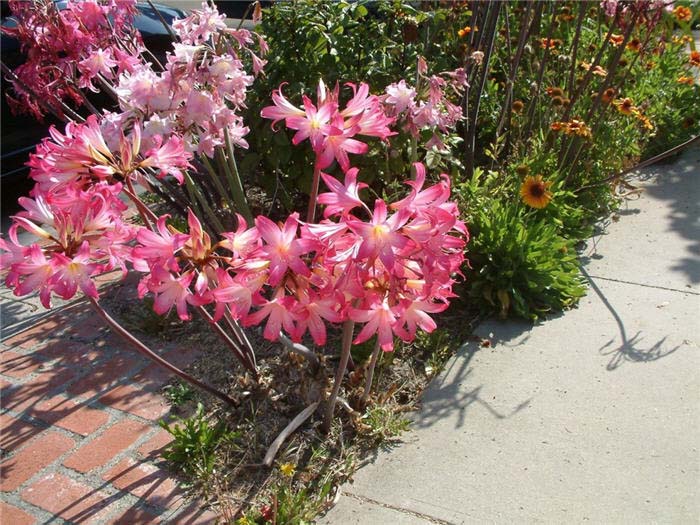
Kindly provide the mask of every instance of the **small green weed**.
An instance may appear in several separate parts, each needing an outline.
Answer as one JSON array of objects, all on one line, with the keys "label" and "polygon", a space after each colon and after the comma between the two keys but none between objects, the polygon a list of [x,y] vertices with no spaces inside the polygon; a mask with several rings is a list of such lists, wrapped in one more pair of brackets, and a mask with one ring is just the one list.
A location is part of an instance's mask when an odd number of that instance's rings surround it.
[{"label": "small green weed", "polygon": [[163,394],[172,407],[179,407],[194,398],[195,392],[191,386],[182,382],[177,382],[177,383],[166,385],[163,390]]},{"label": "small green weed", "polygon": [[361,420],[369,427],[369,436],[379,443],[390,441],[396,438],[410,427],[410,420],[390,407],[382,406],[369,407]]},{"label": "small green weed", "polygon": [[431,377],[437,374],[442,370],[449,359],[454,353],[454,347],[450,342],[450,338],[446,330],[442,329],[437,329],[431,333],[423,332],[418,332],[413,343],[414,347],[417,351],[422,351],[426,357],[424,369],[427,376]]},{"label": "small green weed", "polygon": [[240,438],[240,433],[228,430],[224,422],[212,423],[205,418],[203,405],[199,403],[193,416],[186,418],[177,418],[171,426],[160,420],[160,426],[171,434],[174,438],[172,442],[166,446],[162,456],[187,476],[200,481],[207,481],[213,473],[216,466],[216,451],[219,446],[227,442],[232,442]]},{"label": "small green weed", "polygon": [[310,524],[328,503],[329,496],[334,484],[334,478],[330,473],[313,483],[313,487],[306,486],[300,487],[293,482],[294,469],[285,471],[286,464],[281,466],[282,479],[275,481],[271,488],[270,503],[261,507],[250,511],[235,521],[235,525],[253,525],[269,523],[280,525],[305,525]]}]

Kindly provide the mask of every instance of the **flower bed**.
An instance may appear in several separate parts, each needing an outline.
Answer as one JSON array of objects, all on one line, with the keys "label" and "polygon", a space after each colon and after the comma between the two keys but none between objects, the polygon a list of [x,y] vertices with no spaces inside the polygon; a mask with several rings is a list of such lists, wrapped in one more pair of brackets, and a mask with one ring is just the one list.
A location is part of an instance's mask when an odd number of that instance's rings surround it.
[{"label": "flower bed", "polygon": [[[66,300],[81,291],[109,326],[130,345],[213,397],[200,397],[208,405],[170,428],[176,438],[165,456],[218,504],[228,521],[294,523],[311,520],[365,448],[397,435],[406,425],[400,413],[451,354],[469,323],[476,311],[534,319],[571,306],[585,293],[575,246],[620,202],[625,173],[639,160],[684,145],[700,130],[697,72],[700,63],[688,30],[699,15],[682,3],[606,1],[598,5],[584,3],[428,2],[284,2],[254,13],[258,32],[229,27],[208,4],[172,25],[173,49],[162,63],[147,52],[133,27],[134,3],[70,3],[60,12],[52,2],[10,2],[19,26],[9,31],[21,41],[28,60],[13,72],[3,68],[14,87],[13,107],[40,117],[49,113],[68,122],[39,145],[29,163],[35,186],[0,246],[7,284],[18,296],[37,291],[47,308],[54,294]],[[116,268],[141,275],[137,290],[158,316],[202,317],[190,331],[210,331],[225,353],[200,364],[198,378],[165,362],[149,349],[156,341],[108,312],[93,278]],[[168,389],[175,404],[197,397],[184,382]],[[140,217],[138,226],[126,221],[124,199],[131,201]],[[113,100],[101,111],[90,98],[98,90]],[[19,229],[38,237],[30,246],[19,244]]]}]

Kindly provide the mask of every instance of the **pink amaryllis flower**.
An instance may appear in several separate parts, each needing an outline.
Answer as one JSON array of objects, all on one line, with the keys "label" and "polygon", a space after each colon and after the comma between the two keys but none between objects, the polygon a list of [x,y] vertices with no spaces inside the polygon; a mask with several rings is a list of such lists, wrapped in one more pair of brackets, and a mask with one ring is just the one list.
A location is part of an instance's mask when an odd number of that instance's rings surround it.
[{"label": "pink amaryllis flower", "polygon": [[259,295],[260,290],[265,283],[266,275],[261,273],[256,275],[249,273],[241,273],[234,278],[228,271],[222,268],[216,269],[217,285],[211,292],[212,297],[216,305],[214,319],[218,320],[225,314],[225,307],[227,304],[234,319],[240,319],[248,315],[253,303],[253,297]]},{"label": "pink amaryllis flower", "polygon": [[280,283],[288,268],[304,276],[310,275],[310,270],[300,257],[314,249],[316,242],[310,239],[297,238],[297,231],[299,223],[298,213],[294,213],[287,218],[282,228],[269,219],[263,216],[258,216],[255,221],[258,230],[265,243],[261,249],[261,251],[269,262],[269,275],[268,280],[271,286],[275,286]]},{"label": "pink amaryllis flower", "polygon": [[189,320],[191,316],[188,310],[188,305],[200,306],[208,301],[194,295],[189,287],[196,274],[192,271],[186,272],[180,275],[175,275],[162,267],[154,266],[149,276],[141,281],[138,287],[139,297],[144,297],[148,291],[155,295],[153,307],[155,312],[161,315],[167,314],[175,307],[179,318],[183,320]]},{"label": "pink amaryllis flower", "polygon": [[297,326],[295,333],[291,334],[293,340],[300,341],[303,334],[308,330],[316,345],[321,346],[325,345],[327,336],[325,322],[340,323],[345,319],[342,314],[343,300],[343,296],[339,291],[331,290],[331,294],[326,294],[326,296],[306,293],[302,294],[295,310],[298,315]]},{"label": "pink amaryllis flower", "polygon": [[260,247],[260,234],[256,227],[248,228],[246,220],[240,214],[236,214],[238,225],[236,232],[225,232],[221,234],[224,239],[217,245],[230,251],[234,259],[243,259]]},{"label": "pink amaryllis flower", "polygon": [[372,260],[378,257],[388,269],[393,269],[396,258],[396,250],[400,250],[406,246],[408,239],[398,231],[410,219],[410,212],[404,209],[388,217],[386,202],[377,198],[370,224],[350,217],[347,221],[348,227],[363,239],[358,252],[358,257]]},{"label": "pink amaryllis flower", "polygon": [[265,107],[261,111],[261,117],[273,120],[271,126],[274,131],[274,127],[280,120],[284,120],[291,117],[305,117],[305,111],[293,105],[286,99],[282,93],[282,87],[287,84],[284,81],[279,88],[273,91],[271,97],[274,105]]},{"label": "pink amaryllis flower", "polygon": [[364,309],[351,307],[349,310],[349,318],[356,322],[366,323],[353,342],[353,344],[360,344],[376,334],[378,338],[379,346],[385,351],[389,351],[393,349],[393,328],[396,322],[396,315],[390,306],[386,298],[377,297]]},{"label": "pink amaryllis flower", "polygon": [[359,196],[359,191],[369,186],[364,183],[357,183],[358,168],[351,168],[345,172],[345,176],[344,185],[332,176],[322,172],[321,177],[331,191],[327,193],[320,194],[317,199],[318,203],[326,206],[324,213],[324,217],[340,214],[344,216],[357,207],[364,207],[369,213],[369,209],[361,200]]},{"label": "pink amaryllis flower", "polygon": [[360,154],[365,154],[369,148],[367,144],[352,138],[360,129],[358,125],[347,129],[343,129],[344,122],[341,115],[337,114],[333,117],[333,125],[331,128],[331,132],[327,134],[321,143],[321,149],[317,152],[316,169],[324,169],[331,165],[335,159],[343,171],[350,169],[350,161],[347,153]]},{"label": "pink amaryllis flower", "polygon": [[427,314],[442,312],[450,305],[446,302],[436,302],[415,298],[403,300],[400,304],[401,306],[399,317],[393,327],[394,332],[403,340],[409,342],[414,340],[418,328],[428,333],[433,332],[437,327],[437,323]]},{"label": "pink amaryllis flower", "polygon": [[300,109],[289,102],[282,93],[283,82],[277,90],[273,91],[272,98],[274,105],[265,107],[261,111],[261,116],[272,120],[273,130],[276,123],[284,119],[287,127],[298,131],[291,141],[296,145],[309,137],[314,152],[320,153],[325,136],[332,134],[341,135],[342,131],[332,127],[330,123],[331,118],[337,110],[337,104],[330,101],[319,102],[318,108],[305,94],[302,98],[304,108]]},{"label": "pink amaryllis flower", "polygon": [[90,246],[88,241],[84,241],[76,254],[71,258],[59,253],[53,254],[53,260],[54,272],[52,276],[53,291],[63,299],[68,299],[74,296],[79,288],[87,296],[97,299],[98,295],[97,289],[92,277],[103,272],[104,266],[93,261]]},{"label": "pink amaryllis flower", "polygon": [[325,102],[316,107],[305,94],[303,97],[304,112],[304,116],[291,116],[286,118],[285,122],[288,128],[293,129],[297,131],[292,140],[293,145],[297,145],[304,140],[308,138],[314,151],[318,154],[323,151],[324,143],[324,139],[330,135],[342,135],[342,130],[335,127],[330,124],[331,119],[337,110],[337,106],[331,102]]},{"label": "pink amaryllis flower", "polygon": [[158,177],[162,178],[167,175],[171,175],[177,180],[179,184],[183,184],[184,180],[183,171],[192,168],[189,161],[192,157],[191,153],[186,151],[184,147],[184,140],[176,134],[173,134],[164,142],[160,135],[155,135],[150,139],[155,143],[153,147],[144,153],[144,159],[138,163],[138,168],[149,167],[159,170]]},{"label": "pink amaryllis flower", "polygon": [[188,240],[188,235],[170,229],[167,225],[168,215],[164,215],[158,218],[155,231],[144,227],[140,228],[136,236],[137,244],[132,251],[132,264],[137,271],[147,272],[153,264],[178,272],[177,254]]},{"label": "pink amaryllis flower", "polygon": [[267,318],[267,322],[262,335],[269,340],[277,340],[282,327],[288,334],[295,334],[297,331],[295,322],[299,316],[293,309],[294,301],[292,297],[285,296],[284,291],[280,288],[271,300],[264,302],[259,310],[249,315],[243,319],[243,326],[251,326],[260,324]]},{"label": "pink amaryllis flower", "polygon": [[321,79],[317,89],[317,99],[315,105],[306,95],[302,96],[304,109],[299,108],[290,103],[282,94],[283,83],[272,95],[274,105],[263,108],[260,116],[273,120],[272,126],[283,119],[286,126],[297,131],[292,141],[296,145],[308,138],[317,157],[316,169],[325,169],[336,159],[344,172],[350,168],[348,153],[363,154],[367,152],[368,145],[352,137],[359,135],[379,137],[383,140],[394,134],[389,127],[395,120],[385,114],[379,98],[369,94],[369,86],[363,82],[358,87],[351,83],[346,84],[353,89],[354,95],[342,110],[339,106],[339,85],[329,92]]}]

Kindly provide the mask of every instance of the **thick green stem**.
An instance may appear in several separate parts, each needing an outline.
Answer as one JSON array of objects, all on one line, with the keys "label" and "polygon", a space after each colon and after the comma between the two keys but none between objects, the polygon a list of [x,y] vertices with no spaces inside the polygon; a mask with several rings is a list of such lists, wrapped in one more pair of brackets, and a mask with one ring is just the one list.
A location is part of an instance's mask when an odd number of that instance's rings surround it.
[{"label": "thick green stem", "polygon": [[227,152],[227,156],[229,169],[227,172],[231,186],[232,196],[238,210],[245,218],[250,225],[253,221],[253,217],[246,198],[239,171],[236,163],[233,145],[228,129],[224,129]]},{"label": "thick green stem", "polygon": [[193,204],[199,204],[206,215],[206,217],[210,223],[210,227],[213,226],[218,234],[226,231],[223,225],[216,214],[213,211],[207,202],[200,188],[196,186],[190,175],[186,173],[185,178],[188,191],[193,199]]}]

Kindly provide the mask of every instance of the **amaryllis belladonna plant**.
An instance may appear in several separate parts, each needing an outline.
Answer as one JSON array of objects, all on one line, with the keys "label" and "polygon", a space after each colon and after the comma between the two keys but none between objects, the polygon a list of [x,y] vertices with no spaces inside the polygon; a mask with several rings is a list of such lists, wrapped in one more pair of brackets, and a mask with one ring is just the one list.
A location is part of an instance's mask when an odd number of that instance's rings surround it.
[{"label": "amaryllis belladonna plant", "polygon": [[[262,115],[295,130],[294,144],[309,139],[316,156],[315,181],[306,222],[293,212],[280,224],[265,216],[251,217],[246,207],[240,207],[235,230],[210,233],[195,210],[212,212],[198,195],[191,173],[196,160],[215,173],[209,157],[217,157],[234,192],[243,193],[234,176],[233,146],[245,147],[246,128],[236,110],[245,105],[245,89],[253,80],[243,69],[239,53],[250,53],[255,74],[265,63],[250,50],[251,32],[228,29],[214,8],[204,6],[173,26],[179,40],[160,73],[144,60],[135,35],[131,58],[122,63],[117,47],[97,39],[76,44],[67,64],[74,67],[76,89],[104,86],[117,98],[120,111],[93,115],[81,122],[69,121],[63,134],[53,127],[29,162],[31,178],[36,182],[30,198],[19,199],[24,211],[15,216],[7,238],[0,240],[0,267],[6,271],[5,284],[20,296],[36,291],[47,308],[53,294],[68,300],[81,290],[106,322],[145,355],[231,404],[234,400],[165,362],[125,330],[101,308],[95,277],[115,269],[140,271],[139,296],[153,295],[155,313],[166,314],[174,309],[182,320],[190,319],[192,310],[203,316],[255,378],[258,372],[255,354],[242,327],[261,326],[264,337],[303,353],[318,366],[318,357],[301,344],[307,334],[319,348],[326,345],[329,325],[343,326],[343,345],[332,391],[327,397],[325,425],[327,429],[353,344],[377,338],[362,402],[367,401],[378,352],[393,350],[395,338],[412,342],[418,329],[429,332],[437,327],[431,315],[447,309],[469,235],[450,196],[450,178],[443,174],[438,183],[427,188],[425,166],[415,162],[407,196],[393,203],[379,198],[369,205],[361,199],[357,168],[352,167],[348,153],[362,155],[369,147],[355,137],[391,138],[397,115],[410,110],[412,126],[444,124],[437,109],[428,112],[411,98],[411,90],[401,83],[389,87],[385,96],[370,95],[368,84],[349,84],[354,96],[341,108],[338,85],[332,91],[319,82],[316,104],[304,96],[303,109],[293,106],[278,89],[272,96],[274,105],[264,109]],[[81,12],[80,23],[99,26],[107,14],[126,24],[134,3],[121,1],[124,12],[113,13],[92,0],[89,7],[70,4],[69,14],[52,23],[21,8],[19,35],[38,24],[45,29],[45,38],[57,38]],[[191,200],[187,207],[188,232],[176,229],[165,215],[158,217],[136,196],[136,183],[149,187],[175,188],[186,183]],[[128,208],[119,195],[132,200],[145,225],[135,227],[124,218]],[[444,85],[435,80],[430,86],[432,104],[449,109],[439,94]],[[322,171],[336,160],[345,174],[342,182]],[[22,229],[36,240],[24,246],[17,235]],[[325,206],[322,221],[313,220],[317,205]],[[323,180],[329,191],[318,195],[319,181]],[[40,76],[42,65],[29,63]]]}]

